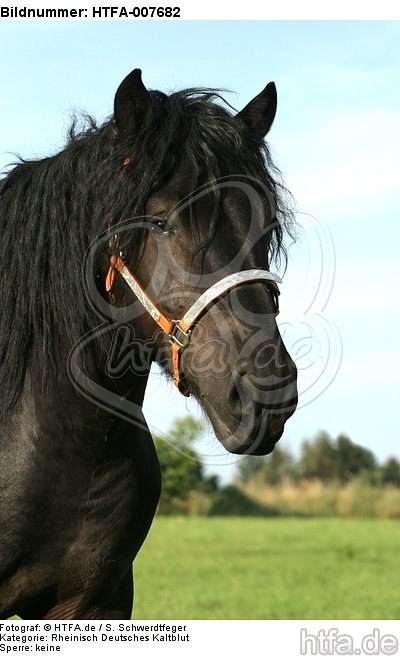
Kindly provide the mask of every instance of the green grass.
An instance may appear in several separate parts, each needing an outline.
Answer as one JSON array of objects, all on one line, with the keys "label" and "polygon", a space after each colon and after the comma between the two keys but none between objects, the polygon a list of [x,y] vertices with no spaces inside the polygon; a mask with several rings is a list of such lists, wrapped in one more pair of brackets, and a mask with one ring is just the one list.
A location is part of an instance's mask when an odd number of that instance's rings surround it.
[{"label": "green grass", "polygon": [[400,560],[400,523],[394,520],[354,519],[232,518],[168,517],[158,516],[135,563],[135,619],[396,619],[400,618],[400,599],[397,585]]}]

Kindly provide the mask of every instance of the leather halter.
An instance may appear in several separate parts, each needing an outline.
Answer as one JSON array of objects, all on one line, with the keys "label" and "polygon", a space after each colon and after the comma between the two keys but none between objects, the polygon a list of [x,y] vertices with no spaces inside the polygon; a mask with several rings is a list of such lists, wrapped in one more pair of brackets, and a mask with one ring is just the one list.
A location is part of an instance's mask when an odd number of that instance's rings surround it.
[{"label": "leather halter", "polygon": [[110,257],[110,265],[106,279],[106,289],[113,301],[112,292],[116,270],[118,271],[145,309],[168,337],[171,344],[174,382],[180,392],[185,396],[189,396],[190,392],[180,373],[180,354],[189,345],[192,333],[192,328],[196,321],[207,309],[210,304],[228,291],[240,285],[257,281],[265,282],[273,287],[275,294],[279,295],[277,284],[282,282],[277,275],[265,270],[257,269],[247,270],[228,275],[210,287],[194,302],[181,319],[168,319],[147,293],[121,255]]},{"label": "leather halter", "polygon": [[[115,270],[118,271],[145,309],[168,337],[171,344],[174,383],[180,392],[185,396],[190,396],[189,390],[180,373],[180,354],[189,345],[194,323],[213,301],[220,297],[229,290],[245,283],[257,281],[265,282],[273,287],[277,299],[280,293],[277,284],[283,282],[277,275],[265,270],[257,269],[242,271],[228,275],[213,285],[196,300],[181,319],[168,319],[147,293],[124,259],[122,252],[118,256],[111,256],[105,286],[113,303],[115,299],[112,293],[115,277]],[[122,166],[126,168],[131,162],[131,157],[126,157]],[[116,245],[118,242],[118,236],[114,235]]]}]

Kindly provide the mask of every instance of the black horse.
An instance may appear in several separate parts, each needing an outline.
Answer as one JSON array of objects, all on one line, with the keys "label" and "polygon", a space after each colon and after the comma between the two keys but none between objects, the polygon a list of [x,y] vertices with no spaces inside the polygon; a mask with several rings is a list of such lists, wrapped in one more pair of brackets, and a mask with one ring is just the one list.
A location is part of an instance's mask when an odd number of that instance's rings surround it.
[{"label": "black horse", "polygon": [[270,454],[297,402],[296,369],[283,344],[276,323],[278,295],[276,279],[268,270],[275,257],[287,257],[283,242],[293,223],[290,205],[264,140],[276,112],[276,88],[272,82],[238,114],[212,89],[189,89],[168,95],[146,89],[136,68],[117,89],[113,117],[100,126],[87,116],[84,128],[74,121],[66,147],[54,156],[36,161],[19,161],[0,183],[1,263],[0,375],[1,379],[0,568],[0,617],[47,618],[130,618],[133,598],[132,563],[149,530],[160,496],[160,473],[155,449],[141,411],[151,361],[158,361],[184,394],[194,394],[207,414],[218,439],[231,453]]}]

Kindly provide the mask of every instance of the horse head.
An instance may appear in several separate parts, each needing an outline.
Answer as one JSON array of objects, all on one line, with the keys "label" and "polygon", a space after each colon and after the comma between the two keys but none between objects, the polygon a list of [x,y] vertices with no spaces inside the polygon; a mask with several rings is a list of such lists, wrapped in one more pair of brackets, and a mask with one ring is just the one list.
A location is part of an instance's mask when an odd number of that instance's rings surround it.
[{"label": "horse head", "polygon": [[115,223],[110,227],[111,259],[106,290],[122,321],[131,321],[136,337],[150,347],[151,355],[174,379],[181,392],[196,397],[208,416],[218,439],[229,452],[261,455],[271,452],[282,434],[286,420],[293,414],[297,403],[296,368],[283,343],[276,321],[278,310],[278,277],[269,271],[271,260],[282,252],[285,220],[278,184],[272,176],[270,156],[264,139],[274,120],[277,102],[275,85],[271,83],[241,111],[234,115],[219,103],[211,91],[186,90],[169,96],[147,90],[142,81],[140,71],[136,69],[122,82],[115,96],[115,123],[124,158],[121,162],[121,189],[126,193],[145,183],[145,176],[153,176],[153,181],[143,196],[142,215],[121,224]]}]

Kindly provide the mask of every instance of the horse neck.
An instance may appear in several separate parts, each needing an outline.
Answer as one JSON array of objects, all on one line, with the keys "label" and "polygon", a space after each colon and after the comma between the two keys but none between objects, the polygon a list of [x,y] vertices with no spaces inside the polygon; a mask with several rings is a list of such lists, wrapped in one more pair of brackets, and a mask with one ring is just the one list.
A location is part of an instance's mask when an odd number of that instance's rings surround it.
[{"label": "horse neck", "polygon": [[85,354],[84,363],[81,368],[82,376],[75,380],[69,362],[72,353],[70,345],[64,335],[60,334],[54,339],[52,363],[46,367],[44,376],[39,354],[34,350],[29,362],[23,396],[33,402],[37,422],[45,433],[58,426],[61,432],[64,428],[78,440],[104,441],[104,437],[121,418],[117,408],[122,404],[129,405],[136,409],[139,426],[142,420],[141,409],[149,373],[136,377],[131,371],[117,378],[111,378],[106,372],[107,350],[89,351]]}]

